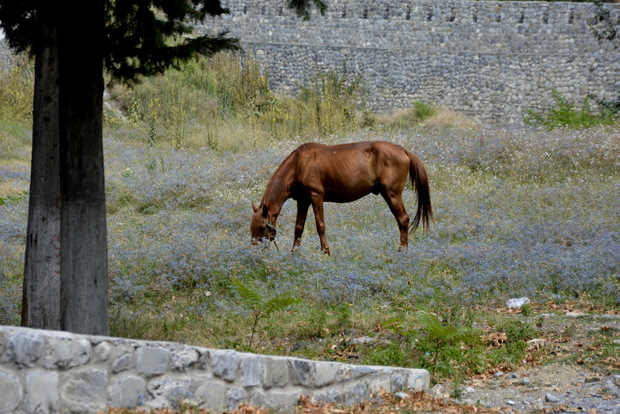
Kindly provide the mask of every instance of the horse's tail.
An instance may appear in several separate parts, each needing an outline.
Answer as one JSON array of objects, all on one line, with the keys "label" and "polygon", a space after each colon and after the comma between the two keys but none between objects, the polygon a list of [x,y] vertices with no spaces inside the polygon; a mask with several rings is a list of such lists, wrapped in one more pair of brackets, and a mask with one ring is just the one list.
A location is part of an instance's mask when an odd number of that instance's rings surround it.
[{"label": "horse's tail", "polygon": [[421,221],[425,231],[430,231],[430,220],[434,221],[428,180],[426,171],[422,162],[415,154],[407,150],[405,150],[410,160],[410,164],[409,171],[412,183],[414,186],[417,194],[418,206],[416,214],[410,226],[410,233],[415,232]]}]

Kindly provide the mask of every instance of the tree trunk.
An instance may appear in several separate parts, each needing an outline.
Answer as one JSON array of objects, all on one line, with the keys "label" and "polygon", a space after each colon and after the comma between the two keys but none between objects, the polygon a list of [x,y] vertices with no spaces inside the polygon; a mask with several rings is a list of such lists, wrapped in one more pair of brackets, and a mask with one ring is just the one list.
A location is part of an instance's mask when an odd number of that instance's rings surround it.
[{"label": "tree trunk", "polygon": [[[61,328],[70,332],[101,335],[109,335],[108,309],[107,246],[102,128],[103,95],[104,9],[102,0],[78,1],[72,0],[61,14],[63,21],[58,29],[59,49],[60,160],[61,224],[61,255],[62,259],[61,284]],[[79,11],[79,15],[76,19],[74,11]]]},{"label": "tree trunk", "polygon": [[52,329],[60,329],[60,275],[61,271],[60,254],[60,228],[61,222],[59,168],[59,130],[57,33],[49,19],[50,13],[39,13],[44,17],[40,19],[39,32],[35,49],[35,84],[33,108],[33,139],[29,209],[23,287],[22,316],[22,325],[35,328]]}]

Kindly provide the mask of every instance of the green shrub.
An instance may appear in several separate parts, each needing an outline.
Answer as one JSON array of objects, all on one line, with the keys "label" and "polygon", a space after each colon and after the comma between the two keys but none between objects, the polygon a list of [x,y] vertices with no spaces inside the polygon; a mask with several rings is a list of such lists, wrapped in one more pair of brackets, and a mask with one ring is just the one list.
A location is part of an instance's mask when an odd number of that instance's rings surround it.
[{"label": "green shrub", "polygon": [[580,109],[567,99],[559,92],[553,89],[552,94],[555,103],[544,113],[528,110],[524,120],[526,124],[538,127],[543,127],[552,130],[559,127],[578,128],[586,128],[598,125],[613,125],[617,120],[617,112],[606,106],[601,106],[599,112],[591,111],[589,98],[585,98]]},{"label": "green shrub", "polygon": [[431,105],[425,102],[420,101],[416,101],[414,104],[414,111],[417,117],[420,121],[424,121],[432,116],[436,113],[435,108]]}]

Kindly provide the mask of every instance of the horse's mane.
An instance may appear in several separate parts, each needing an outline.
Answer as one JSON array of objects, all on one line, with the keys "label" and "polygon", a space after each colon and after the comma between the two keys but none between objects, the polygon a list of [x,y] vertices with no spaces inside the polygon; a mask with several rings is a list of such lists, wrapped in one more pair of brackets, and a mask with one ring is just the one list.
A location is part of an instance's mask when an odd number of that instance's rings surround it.
[{"label": "horse's mane", "polygon": [[270,179],[265,190],[262,200],[262,204],[270,204],[269,201],[274,201],[280,205],[284,203],[289,194],[292,176],[291,171],[294,171],[294,167],[299,149],[298,147],[284,160]]},{"label": "horse's mane", "polygon": [[317,143],[313,142],[309,142],[301,145],[294,151],[300,154],[303,152],[316,149],[321,147],[324,145]]}]

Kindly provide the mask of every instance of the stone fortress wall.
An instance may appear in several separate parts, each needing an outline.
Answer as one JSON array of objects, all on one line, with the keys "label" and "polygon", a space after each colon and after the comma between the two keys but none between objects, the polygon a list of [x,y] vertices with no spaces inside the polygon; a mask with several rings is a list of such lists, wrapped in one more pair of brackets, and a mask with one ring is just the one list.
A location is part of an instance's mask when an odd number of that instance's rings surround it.
[{"label": "stone fortress wall", "polygon": [[224,350],[209,349],[168,342],[143,341],[106,337],[79,335],[66,332],[40,330],[0,325],[0,413],[25,414],[70,413],[95,413],[111,407],[135,407],[154,408],[175,407],[182,403],[218,411],[235,408],[242,403],[285,409],[292,408],[302,394],[324,401],[350,404],[370,398],[372,394],[382,390],[393,393],[410,389],[423,390],[429,387],[430,374],[426,370],[389,367],[362,366],[287,357],[267,356]]},{"label": "stone fortress wall", "polygon": [[[328,0],[328,11],[322,16],[315,10],[308,21],[298,18],[283,0],[223,0],[230,14],[212,19],[198,28],[198,33],[216,33],[225,30],[241,40],[242,47],[260,61],[268,74],[273,89],[287,91],[319,74],[332,70],[361,74],[368,91],[368,105],[375,110],[387,110],[411,106],[417,99],[484,119],[507,124],[520,124],[527,109],[542,110],[553,102],[551,92],[554,88],[579,105],[589,93],[608,100],[616,99],[620,85],[620,49],[615,50],[609,42],[598,42],[586,22],[597,15],[592,3],[396,0]],[[608,4],[613,21],[619,21],[620,4]]]}]

